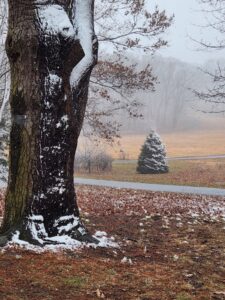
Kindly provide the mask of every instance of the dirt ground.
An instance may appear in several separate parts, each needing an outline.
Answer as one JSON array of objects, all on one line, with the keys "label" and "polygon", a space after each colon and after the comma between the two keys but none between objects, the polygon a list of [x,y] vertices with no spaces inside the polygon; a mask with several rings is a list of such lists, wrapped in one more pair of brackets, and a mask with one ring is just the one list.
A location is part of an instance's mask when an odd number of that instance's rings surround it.
[{"label": "dirt ground", "polygon": [[71,299],[84,300],[88,299],[145,300],[221,300],[225,299],[225,199],[218,197],[193,196],[176,194],[147,192],[83,186],[78,186],[77,195],[83,221],[91,232],[98,230],[105,231],[119,243],[120,248],[86,248],[75,251],[66,251],[59,253],[44,253],[40,254],[15,248],[0,252],[0,299],[14,300]]}]

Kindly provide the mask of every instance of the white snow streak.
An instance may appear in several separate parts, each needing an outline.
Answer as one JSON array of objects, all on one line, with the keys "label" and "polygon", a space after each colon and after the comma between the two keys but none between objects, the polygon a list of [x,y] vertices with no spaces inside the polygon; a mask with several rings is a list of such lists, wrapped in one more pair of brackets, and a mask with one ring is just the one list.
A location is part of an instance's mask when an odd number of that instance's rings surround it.
[{"label": "white snow streak", "polygon": [[[53,94],[57,85],[60,89],[62,82],[62,77],[61,79],[58,75],[50,73],[48,74],[50,75],[46,76],[45,81],[45,87],[46,91],[48,91],[50,95],[54,95]],[[48,104],[46,103],[48,106],[49,104],[48,102]]]},{"label": "white snow streak", "polygon": [[60,34],[66,37],[75,37],[75,31],[72,24],[69,19],[68,15],[67,14],[61,6],[57,5],[43,5],[38,8],[38,13],[42,30],[47,34]]},{"label": "white snow streak", "polygon": [[63,115],[65,116],[62,116],[60,121],[56,124],[56,128],[59,128],[65,125],[66,129],[68,128],[68,123],[69,119],[68,115]]},{"label": "white snow streak", "polygon": [[94,31],[92,21],[92,4],[93,0],[77,0],[76,2],[75,21],[75,25],[77,33],[77,38],[79,39],[85,55],[83,59],[78,63],[72,71],[70,78],[70,83],[72,87],[76,87],[79,83],[79,82],[93,62],[93,54],[92,47],[93,43],[92,39]]},{"label": "white snow streak", "polygon": [[43,222],[44,220],[43,216],[41,215],[33,215],[28,218],[32,221],[38,221]]},{"label": "white snow streak", "polygon": [[[77,226],[81,225],[80,224],[79,218],[73,215],[68,215],[70,216],[63,216],[59,218],[59,219],[55,221],[54,226],[58,227],[58,230],[59,234],[63,233],[67,233]],[[61,222],[66,222],[64,221],[68,221],[68,224],[64,225],[60,225]]]},{"label": "white snow streak", "polygon": [[[28,221],[27,226],[31,233],[33,239],[37,241],[41,244],[45,243],[44,242],[43,239],[47,237],[47,233],[45,229],[45,227],[43,221],[44,221],[43,216],[39,215],[33,215],[31,216],[30,216]],[[17,239],[19,236],[18,232],[15,233]]]},{"label": "white snow streak", "polygon": [[43,247],[35,246],[25,241],[19,239],[19,235],[20,235],[19,231],[16,231],[12,238],[11,242],[10,242],[3,248],[3,252],[4,251],[10,248],[18,247],[23,248],[27,250],[33,251],[37,253],[41,253],[49,251],[54,252],[56,252],[64,250],[75,250],[80,249],[85,247],[102,248],[119,248],[119,244],[114,241],[116,240],[112,237],[107,237],[104,233],[102,236],[99,232],[92,236],[100,242],[97,244],[80,242],[71,238],[67,235],[57,236],[45,239],[48,241],[53,242],[59,243],[55,245],[49,244],[51,245],[46,245]]}]

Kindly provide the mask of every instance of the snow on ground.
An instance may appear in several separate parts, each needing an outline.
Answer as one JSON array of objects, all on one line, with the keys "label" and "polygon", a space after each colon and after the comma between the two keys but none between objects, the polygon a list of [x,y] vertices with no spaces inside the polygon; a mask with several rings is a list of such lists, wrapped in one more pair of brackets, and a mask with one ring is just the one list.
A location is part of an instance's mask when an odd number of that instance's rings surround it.
[{"label": "snow on ground", "polygon": [[112,237],[107,237],[107,233],[100,231],[96,231],[96,233],[92,236],[95,238],[100,242],[97,244],[80,242],[69,237],[70,236],[63,235],[65,236],[60,236],[49,238],[48,241],[55,242],[57,242],[57,244],[52,244],[46,245],[43,247],[33,245],[25,241],[19,239],[19,233],[17,230],[13,236],[11,241],[0,251],[4,252],[9,249],[20,248],[38,253],[49,252],[56,252],[66,250],[76,250],[81,249],[85,247],[92,248],[99,248],[97,247],[104,248],[119,248],[119,244],[114,241],[116,240]]}]

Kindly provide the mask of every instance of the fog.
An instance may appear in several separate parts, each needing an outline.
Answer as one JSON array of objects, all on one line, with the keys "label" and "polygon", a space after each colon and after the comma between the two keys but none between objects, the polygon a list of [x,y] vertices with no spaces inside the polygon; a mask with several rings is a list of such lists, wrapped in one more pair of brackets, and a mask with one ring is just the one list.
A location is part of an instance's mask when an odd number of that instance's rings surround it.
[{"label": "fog", "polygon": [[[155,92],[143,91],[137,91],[134,97],[144,104],[141,109],[143,119],[134,119],[124,118],[124,113],[117,117],[119,122],[123,124],[122,132],[131,134],[136,133],[140,134],[147,133],[152,129],[162,132],[173,132],[191,130],[191,131],[200,130],[218,129],[225,128],[225,119],[224,114],[215,114],[211,113],[214,108],[212,103],[206,103],[194,95],[194,90],[205,91],[211,84],[211,79],[203,70],[214,69],[218,60],[212,60],[201,66],[201,68],[197,65],[184,62],[174,58],[168,58],[161,56],[157,56],[153,59],[147,55],[142,55],[137,62],[138,66],[142,67],[149,63],[153,66],[153,70],[158,78],[158,83],[155,88]],[[135,58],[131,56],[129,60],[134,61]],[[219,64],[224,65],[223,59]]]},{"label": "fog", "polygon": [[208,24],[208,16],[203,10],[203,6],[199,4],[198,0],[172,0],[168,1],[162,0],[148,0],[148,6],[151,7],[158,5],[161,10],[165,10],[170,15],[175,15],[174,21],[166,36],[169,42],[169,47],[160,50],[160,54],[167,57],[173,57],[186,62],[198,64],[202,64],[208,60],[215,59],[219,59],[225,56],[225,50],[219,51],[199,51],[200,49],[203,50],[198,43],[194,42],[193,39],[199,41],[204,40],[211,41],[215,41],[217,33],[213,30],[208,27],[204,27]]}]

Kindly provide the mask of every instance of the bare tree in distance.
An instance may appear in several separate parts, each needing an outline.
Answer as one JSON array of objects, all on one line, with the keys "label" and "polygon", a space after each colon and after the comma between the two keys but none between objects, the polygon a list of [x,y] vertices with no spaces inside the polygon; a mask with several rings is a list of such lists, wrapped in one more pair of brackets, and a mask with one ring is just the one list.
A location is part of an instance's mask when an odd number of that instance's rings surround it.
[{"label": "bare tree in distance", "polygon": [[202,101],[210,105],[207,109],[205,109],[200,108],[199,110],[205,113],[212,113],[221,114],[225,113],[225,68],[220,66],[218,63],[217,69],[213,72],[209,72],[211,71],[204,70],[204,73],[208,75],[209,76],[211,80],[210,85],[211,86],[204,91],[194,91],[195,96]]},{"label": "bare tree in distance", "polygon": [[75,174],[76,172],[87,173],[99,173],[108,172],[112,170],[112,163],[113,159],[111,155],[107,153],[107,152],[103,147],[99,145],[95,146],[91,142],[86,140],[84,145],[83,146],[81,150],[80,148],[77,152],[75,160]]},{"label": "bare tree in distance", "polygon": [[[211,51],[220,51],[225,49],[225,40],[224,36],[225,28],[225,0],[199,0],[198,2],[201,4],[207,20],[206,28],[214,31],[215,37],[213,41],[197,41],[203,49]],[[199,109],[203,112],[208,113],[215,113],[220,114],[225,113],[225,65],[218,62],[217,67],[213,70],[206,69],[202,71],[210,78],[210,85],[203,91],[194,90],[194,94],[202,101],[203,101],[209,105],[209,109]]]}]

